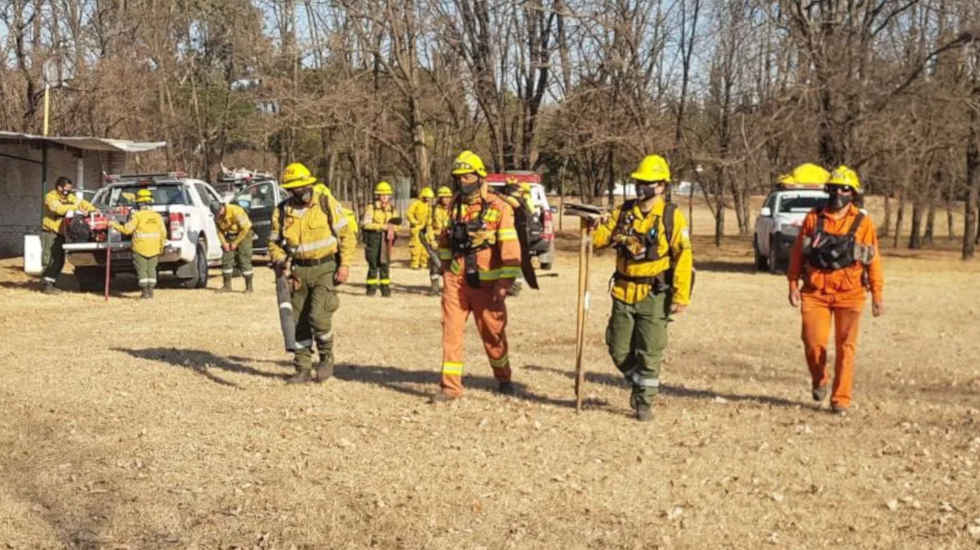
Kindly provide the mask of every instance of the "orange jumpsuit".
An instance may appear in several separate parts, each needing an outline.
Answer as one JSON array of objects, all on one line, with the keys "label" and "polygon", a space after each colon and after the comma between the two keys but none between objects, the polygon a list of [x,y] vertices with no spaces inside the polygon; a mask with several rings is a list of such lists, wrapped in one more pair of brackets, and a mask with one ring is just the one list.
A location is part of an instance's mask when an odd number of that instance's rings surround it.
[{"label": "orange jumpsuit", "polygon": [[[463,333],[468,315],[472,312],[495,378],[500,382],[510,382],[511,374],[506,333],[507,314],[503,294],[521,272],[521,250],[514,224],[513,210],[506,202],[485,191],[462,205],[459,211],[456,204],[451,205],[448,225],[439,236],[439,257],[443,261],[444,283],[442,299],[443,355],[441,387],[443,392],[454,397],[462,396],[463,350]],[[454,223],[459,221],[467,222],[482,219],[481,227],[468,232],[472,243],[478,249],[475,254],[480,286],[474,289],[467,283],[465,275],[465,255],[451,250],[450,235]]]},{"label": "orange jumpsuit", "polygon": [[868,265],[857,261],[849,266],[834,270],[824,270],[811,266],[804,255],[804,239],[813,235],[816,229],[818,216],[824,216],[824,232],[837,235],[846,235],[860,210],[852,204],[841,218],[835,220],[825,211],[812,211],[807,215],[791,251],[788,275],[790,290],[798,289],[799,279],[804,279],[801,291],[802,338],[813,390],[828,384],[827,363],[827,344],[832,318],[835,330],[835,374],[830,402],[838,409],[846,409],[851,404],[855,353],[861,314],[866,296],[866,290],[861,274],[867,269],[867,283],[875,303],[881,303],[884,283],[877,236],[871,218],[866,214],[855,234],[855,243],[872,247],[873,255]]}]

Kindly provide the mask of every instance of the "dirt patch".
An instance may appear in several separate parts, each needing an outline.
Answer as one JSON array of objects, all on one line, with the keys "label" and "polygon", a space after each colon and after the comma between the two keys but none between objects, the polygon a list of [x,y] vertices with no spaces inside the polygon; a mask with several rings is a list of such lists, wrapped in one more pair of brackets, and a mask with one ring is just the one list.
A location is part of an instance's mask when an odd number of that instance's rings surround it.
[{"label": "dirt patch", "polygon": [[[597,257],[591,281],[592,311],[586,332],[587,408],[574,413],[573,378],[576,260],[573,252],[558,253],[553,276],[541,278],[542,290],[510,300],[510,338],[518,396],[499,397],[474,329],[467,331],[465,399],[439,408],[425,401],[436,386],[441,355],[438,300],[410,291],[427,285],[427,274],[396,265],[391,276],[400,291],[391,299],[365,297],[359,284],[344,288],[336,321],[338,376],[325,385],[286,386],[281,379],[292,371],[278,333],[272,274],[259,269],[254,297],[201,290],[162,288],[151,304],[134,300],[137,290],[125,286],[107,303],[97,294],[40,295],[15,260],[0,262],[0,404],[0,545],[17,548],[45,546],[161,548],[312,545],[334,548],[513,548],[792,547],[975,548],[980,537],[980,366],[978,266],[941,251],[928,259],[886,257],[888,315],[862,319],[854,411],[842,419],[812,405],[799,336],[799,313],[787,306],[784,278],[752,272],[747,240],[731,239],[720,249],[696,239],[699,272],[694,306],[671,326],[671,345],[654,423],[641,425],[629,419],[627,392],[606,354],[602,337],[610,302],[605,290],[614,257]],[[358,264],[351,277],[361,284],[366,270]]]}]

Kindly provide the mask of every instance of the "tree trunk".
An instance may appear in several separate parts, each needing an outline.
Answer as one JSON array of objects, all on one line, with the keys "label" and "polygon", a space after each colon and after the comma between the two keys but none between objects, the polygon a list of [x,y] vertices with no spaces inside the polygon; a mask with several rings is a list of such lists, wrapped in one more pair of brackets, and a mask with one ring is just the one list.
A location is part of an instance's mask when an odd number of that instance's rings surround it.
[{"label": "tree trunk", "polygon": [[913,200],[912,213],[910,228],[910,233],[908,245],[908,249],[920,249],[922,246],[922,236],[921,236],[923,216],[923,205],[921,199],[917,197]]},{"label": "tree trunk", "polygon": [[936,195],[939,191],[938,187],[934,193],[930,193],[928,200],[925,227],[922,240],[924,245],[932,245],[934,242],[934,232],[936,212]]},{"label": "tree trunk", "polygon": [[896,217],[895,229],[893,243],[893,247],[897,248],[900,238],[905,208],[905,193],[903,189],[898,192],[898,200],[899,202]]},{"label": "tree trunk", "polygon": [[720,247],[724,230],[725,214],[723,195],[719,195],[719,201],[716,207],[714,243],[716,247]]},{"label": "tree trunk", "polygon": [[978,152],[978,127],[980,127],[980,116],[975,108],[970,109],[968,137],[966,147],[966,182],[968,193],[965,208],[963,245],[962,250],[962,260],[974,258],[977,241],[980,236],[978,209],[978,199],[980,199],[980,152]]},{"label": "tree trunk", "polygon": [[879,227],[877,232],[880,238],[888,237],[890,231],[892,212],[891,203],[889,194],[884,194],[884,218],[883,222]]}]

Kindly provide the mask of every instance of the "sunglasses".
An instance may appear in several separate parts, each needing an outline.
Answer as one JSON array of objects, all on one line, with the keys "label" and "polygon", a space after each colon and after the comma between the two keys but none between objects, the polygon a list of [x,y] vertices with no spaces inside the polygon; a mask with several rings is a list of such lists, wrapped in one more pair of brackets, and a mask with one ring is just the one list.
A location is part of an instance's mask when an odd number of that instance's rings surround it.
[{"label": "sunglasses", "polygon": [[827,185],[827,192],[835,192],[839,194],[852,194],[854,190],[851,187],[847,186]]}]

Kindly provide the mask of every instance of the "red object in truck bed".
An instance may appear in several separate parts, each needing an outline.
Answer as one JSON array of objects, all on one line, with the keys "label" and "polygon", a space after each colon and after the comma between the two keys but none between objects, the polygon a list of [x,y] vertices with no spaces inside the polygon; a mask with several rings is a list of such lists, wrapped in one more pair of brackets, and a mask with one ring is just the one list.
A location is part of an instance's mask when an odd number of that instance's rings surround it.
[{"label": "red object in truck bed", "polygon": [[515,180],[519,183],[541,183],[541,175],[535,172],[513,171],[515,172],[495,173],[488,173],[485,179],[489,184],[505,184],[509,180]]}]

